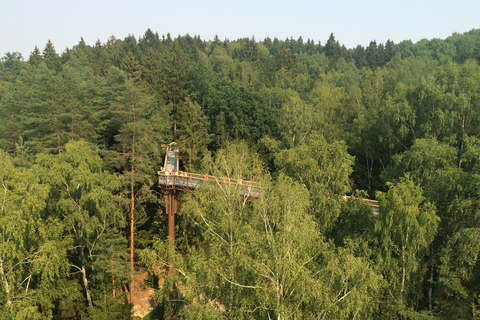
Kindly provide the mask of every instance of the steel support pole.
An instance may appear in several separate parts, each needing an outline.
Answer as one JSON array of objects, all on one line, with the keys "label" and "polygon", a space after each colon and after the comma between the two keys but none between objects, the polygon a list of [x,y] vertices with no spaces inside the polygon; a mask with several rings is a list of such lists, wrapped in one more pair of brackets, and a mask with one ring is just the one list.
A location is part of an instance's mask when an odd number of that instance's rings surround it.
[{"label": "steel support pole", "polygon": [[174,190],[168,190],[165,194],[165,202],[166,212],[168,219],[168,238],[169,236],[171,242],[171,246],[174,246],[175,240],[175,214],[177,210],[177,198],[176,191]]}]

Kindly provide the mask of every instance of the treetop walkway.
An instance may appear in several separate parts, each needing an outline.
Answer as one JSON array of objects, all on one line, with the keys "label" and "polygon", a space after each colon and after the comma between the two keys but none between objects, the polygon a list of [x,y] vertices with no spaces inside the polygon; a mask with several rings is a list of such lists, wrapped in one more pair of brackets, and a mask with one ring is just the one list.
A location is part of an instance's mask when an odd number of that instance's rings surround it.
[{"label": "treetop walkway", "polygon": [[[241,179],[233,179],[226,177],[218,177],[206,174],[204,175],[179,171],[179,163],[178,154],[179,150],[173,142],[167,145],[162,145],[166,150],[165,161],[162,170],[158,172],[158,185],[165,197],[166,212],[168,216],[168,234],[171,239],[173,245],[175,237],[174,232],[174,215],[177,210],[177,191],[193,191],[197,189],[209,185],[226,186],[236,186],[239,191],[240,195],[250,198],[261,198],[263,189],[258,182],[249,181]],[[376,217],[379,213],[378,201],[367,199],[361,199],[367,204],[371,206]],[[346,195],[344,199],[351,198]]]},{"label": "treetop walkway", "polygon": [[255,182],[242,180],[242,179],[219,178],[211,175],[203,175],[191,173],[175,171],[175,173],[164,171],[158,171],[158,183],[159,187],[169,190],[194,191],[196,189],[202,187],[208,183],[214,182],[214,183],[226,186],[238,186],[241,195],[253,198],[259,198],[261,194],[260,190],[261,190],[260,184]]}]

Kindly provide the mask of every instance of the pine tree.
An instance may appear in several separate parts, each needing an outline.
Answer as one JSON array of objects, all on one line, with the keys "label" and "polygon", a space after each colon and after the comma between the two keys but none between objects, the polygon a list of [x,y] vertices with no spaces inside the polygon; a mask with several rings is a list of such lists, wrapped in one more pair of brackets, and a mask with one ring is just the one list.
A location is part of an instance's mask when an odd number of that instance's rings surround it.
[{"label": "pine tree", "polygon": [[143,93],[126,76],[122,71],[113,67],[108,73],[110,92],[106,92],[107,98],[107,111],[110,115],[105,124],[106,131],[113,135],[109,150],[103,153],[109,170],[121,172],[124,176],[123,193],[125,197],[125,208],[128,215],[130,248],[130,265],[133,273],[135,256],[135,230],[143,224],[147,218],[146,205],[151,202],[155,203],[157,199],[149,188],[153,185],[156,171],[159,167],[161,159],[159,147],[163,141],[168,141],[167,127],[170,123],[164,114],[169,114],[163,109],[156,109],[153,98]]},{"label": "pine tree", "polygon": [[47,65],[48,68],[55,71],[60,71],[61,67],[61,63],[60,58],[56,52],[54,47],[50,40],[49,39],[43,51],[43,56],[44,60]]},{"label": "pine tree", "polygon": [[183,153],[182,159],[184,162],[185,170],[189,172],[194,172],[200,168],[200,163],[204,156],[208,151],[207,147],[210,142],[210,138],[207,130],[208,126],[208,122],[206,116],[203,114],[199,105],[187,99],[179,111],[179,119],[177,132],[178,136],[177,141],[181,147],[182,155]]},{"label": "pine tree", "polygon": [[327,57],[334,60],[335,62],[339,57],[339,53],[337,47],[337,42],[332,32],[324,47],[324,52]]},{"label": "pine tree", "polygon": [[171,107],[171,117],[173,125],[173,133],[174,139],[178,136],[176,132],[178,120],[178,110],[181,104],[184,100],[186,96],[185,80],[189,72],[188,57],[179,45],[177,40],[173,41],[167,39],[166,43],[166,49],[163,55],[161,70],[162,81],[161,86],[163,89],[162,96],[165,103]]},{"label": "pine tree", "polygon": [[31,53],[29,57],[28,61],[31,65],[38,66],[43,59],[41,55],[40,51],[36,45],[34,49]]}]

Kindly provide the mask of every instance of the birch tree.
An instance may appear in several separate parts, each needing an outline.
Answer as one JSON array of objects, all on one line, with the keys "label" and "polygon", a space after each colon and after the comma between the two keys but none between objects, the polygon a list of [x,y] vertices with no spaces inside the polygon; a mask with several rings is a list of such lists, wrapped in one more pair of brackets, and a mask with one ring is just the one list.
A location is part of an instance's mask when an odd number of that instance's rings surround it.
[{"label": "birch tree", "polygon": [[[40,174],[43,181],[51,185],[49,210],[54,218],[63,221],[65,236],[71,238],[73,242],[71,247],[67,248],[71,255],[71,266],[73,274],[79,274],[88,307],[94,307],[94,302],[91,291],[91,282],[92,262],[96,261],[95,251],[100,242],[119,226],[124,227],[125,221],[120,204],[120,198],[115,195],[121,185],[121,179],[117,176],[104,171],[102,167],[102,161],[98,154],[90,148],[86,142],[69,142],[65,147],[65,152],[57,156],[39,155],[38,162],[41,169]],[[123,273],[130,269],[125,265]]]},{"label": "birch tree", "polygon": [[387,300],[383,307],[387,309],[386,313],[392,312],[405,315],[409,308],[414,311],[422,297],[422,282],[427,270],[427,258],[429,254],[429,247],[432,242],[437,231],[437,226],[439,219],[436,214],[436,208],[430,203],[426,202],[422,194],[422,189],[416,185],[408,178],[403,178],[398,183],[390,185],[390,190],[386,193],[377,192],[377,198],[379,202],[381,219],[376,228],[379,235],[379,249],[378,262],[384,278],[387,282],[386,293]]}]

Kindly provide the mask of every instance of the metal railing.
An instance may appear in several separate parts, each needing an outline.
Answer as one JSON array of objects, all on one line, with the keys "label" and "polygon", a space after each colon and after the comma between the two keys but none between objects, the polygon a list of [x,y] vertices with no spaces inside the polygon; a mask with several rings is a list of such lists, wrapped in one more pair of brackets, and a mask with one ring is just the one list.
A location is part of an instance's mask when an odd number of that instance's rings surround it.
[{"label": "metal railing", "polygon": [[259,183],[241,179],[232,179],[224,177],[220,178],[210,175],[205,175],[183,172],[172,174],[160,171],[158,173],[158,186],[167,189],[192,191],[209,183],[215,183],[225,185],[230,185],[239,187],[240,195],[256,198],[260,198],[262,189]]},{"label": "metal railing", "polygon": [[[213,183],[225,185],[230,185],[239,187],[239,191],[241,195],[253,198],[259,198],[262,194],[263,189],[259,183],[241,179],[220,178],[210,175],[202,175],[193,173],[181,172],[174,174],[168,174],[162,171],[158,171],[158,184],[160,188],[175,190],[192,191],[209,183]],[[362,199],[366,204],[372,207],[375,216],[379,215],[379,209],[378,200]],[[346,198],[350,198],[350,196],[346,196]]]},{"label": "metal railing", "polygon": [[[378,201],[374,200],[366,199],[362,199],[363,202],[368,205],[372,207],[374,216],[378,216],[379,214],[379,208]],[[345,196],[345,198],[352,198],[349,196]]]}]

